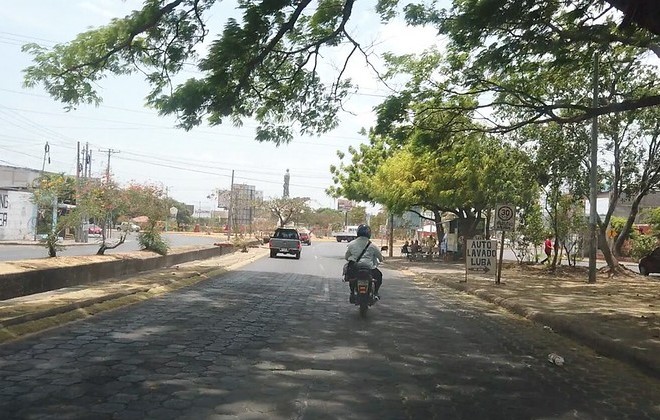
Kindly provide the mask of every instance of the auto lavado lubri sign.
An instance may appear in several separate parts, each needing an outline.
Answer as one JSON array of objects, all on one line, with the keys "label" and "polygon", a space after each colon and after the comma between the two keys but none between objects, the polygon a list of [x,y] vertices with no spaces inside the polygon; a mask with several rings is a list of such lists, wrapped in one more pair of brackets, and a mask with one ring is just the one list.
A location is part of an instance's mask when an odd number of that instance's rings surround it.
[{"label": "auto lavado lubri sign", "polygon": [[485,275],[491,275],[495,277],[497,273],[496,267],[497,255],[497,240],[469,239],[466,242],[466,277],[468,272],[477,272],[482,273]]}]

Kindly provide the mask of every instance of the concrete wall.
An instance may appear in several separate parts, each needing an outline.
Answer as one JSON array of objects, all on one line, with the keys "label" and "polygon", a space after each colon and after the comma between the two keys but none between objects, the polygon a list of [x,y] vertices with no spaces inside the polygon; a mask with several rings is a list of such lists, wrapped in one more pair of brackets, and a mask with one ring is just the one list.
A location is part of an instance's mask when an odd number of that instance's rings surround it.
[{"label": "concrete wall", "polygon": [[40,176],[42,172],[34,169],[17,167],[4,165],[0,165],[0,188],[26,189],[32,187],[35,180]]},{"label": "concrete wall", "polygon": [[0,240],[33,240],[37,208],[32,201],[32,193],[22,191],[0,190]]},{"label": "concrete wall", "polygon": [[110,278],[136,274],[140,272],[171,266],[182,263],[197,260],[210,258],[234,252],[235,248],[231,246],[223,247],[215,247],[174,253],[164,256],[153,256],[146,258],[126,258],[119,260],[110,256],[108,261],[73,266],[34,270],[23,273],[0,275],[0,300],[4,300],[27,295],[83,284],[87,284]]}]

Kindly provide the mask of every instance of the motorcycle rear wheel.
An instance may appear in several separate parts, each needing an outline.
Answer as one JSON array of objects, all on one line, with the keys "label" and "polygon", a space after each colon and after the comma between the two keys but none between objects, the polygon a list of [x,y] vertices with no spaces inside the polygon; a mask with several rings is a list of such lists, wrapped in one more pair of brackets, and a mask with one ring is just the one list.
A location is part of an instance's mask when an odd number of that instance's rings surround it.
[{"label": "motorcycle rear wheel", "polygon": [[367,311],[369,307],[368,302],[364,299],[360,302],[360,306],[359,311],[361,317],[366,317]]}]

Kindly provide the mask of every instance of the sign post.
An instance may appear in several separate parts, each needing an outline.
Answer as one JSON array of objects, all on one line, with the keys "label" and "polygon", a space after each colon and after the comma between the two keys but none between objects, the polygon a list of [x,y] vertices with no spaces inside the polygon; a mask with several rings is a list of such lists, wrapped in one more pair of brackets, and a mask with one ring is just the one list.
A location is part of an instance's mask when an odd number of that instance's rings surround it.
[{"label": "sign post", "polygon": [[468,272],[473,271],[481,272],[485,275],[491,274],[496,275],[497,257],[497,240],[486,240],[479,238],[466,240],[466,280]]},{"label": "sign post", "polygon": [[515,230],[515,206],[507,204],[501,204],[496,207],[495,230],[502,230],[498,267],[497,271],[496,284],[500,284],[505,236],[505,231]]}]

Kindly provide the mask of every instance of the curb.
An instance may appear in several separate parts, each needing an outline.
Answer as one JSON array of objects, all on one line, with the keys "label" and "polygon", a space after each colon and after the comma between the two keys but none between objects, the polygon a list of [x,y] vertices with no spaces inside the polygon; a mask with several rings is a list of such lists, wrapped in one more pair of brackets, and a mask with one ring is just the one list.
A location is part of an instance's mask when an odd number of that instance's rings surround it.
[{"label": "curb", "polygon": [[598,353],[633,365],[643,370],[646,374],[660,379],[660,367],[647,358],[637,352],[631,351],[629,347],[603,337],[590,329],[581,326],[577,323],[573,322],[567,317],[561,317],[552,313],[546,313],[531,309],[513,300],[495,295],[483,289],[471,289],[465,284],[455,283],[442,279],[438,279],[441,285],[472,295],[501,307],[513,313],[526,318],[534,322],[551,328],[555,332],[568,337],[589,347]]}]

